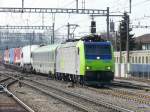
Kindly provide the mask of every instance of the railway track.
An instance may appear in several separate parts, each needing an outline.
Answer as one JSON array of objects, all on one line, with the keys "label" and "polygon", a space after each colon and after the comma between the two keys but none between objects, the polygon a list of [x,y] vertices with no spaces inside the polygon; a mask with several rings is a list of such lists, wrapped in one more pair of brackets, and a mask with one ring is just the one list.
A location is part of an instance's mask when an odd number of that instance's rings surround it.
[{"label": "railway track", "polygon": [[2,83],[12,78],[10,77],[6,77],[8,78],[2,78],[4,79],[0,80],[0,83]]},{"label": "railway track", "polygon": [[112,111],[129,112],[133,112],[132,111],[112,104],[111,103],[107,103],[106,101],[98,99],[99,100],[94,100],[88,97],[80,95],[81,94],[74,93],[70,91],[66,91],[63,89],[59,88],[55,86],[50,85],[46,85],[42,83],[32,80],[25,78],[23,79],[26,79],[20,82],[30,87],[42,92],[47,95],[54,97],[64,102],[69,104],[70,105],[74,106],[79,109],[84,111],[91,112],[97,112],[101,111],[105,112]]},{"label": "railway track", "polygon": [[120,98],[124,99],[128,101],[133,101],[140,104],[145,104],[150,105],[150,96],[149,95],[145,95],[145,94],[135,92],[127,90],[120,89],[116,88],[112,88],[98,89],[93,88],[89,87],[87,87],[88,89],[99,93],[101,94],[105,94]]},{"label": "railway track", "polygon": [[[140,84],[134,84],[129,82],[122,82],[122,81],[114,81],[111,86],[114,86],[114,87],[123,87],[123,88],[139,89],[140,90],[150,91],[150,86],[144,86],[144,85],[140,85]],[[24,77],[24,76],[27,76],[29,73],[25,74],[25,73],[21,73],[12,69],[7,69],[9,71],[7,72],[9,74],[13,72],[18,72],[18,75],[15,74],[15,76],[18,76],[18,77]],[[9,72],[11,72],[9,73]],[[13,75],[13,74],[12,74]],[[138,81],[139,81],[139,80]]]},{"label": "railway track", "polygon": [[[93,91],[95,91],[101,94],[109,95],[120,98],[124,99],[128,101],[133,101],[138,103],[139,104],[146,104],[150,105],[150,97],[149,95],[145,95],[141,93],[138,93],[131,91],[115,88],[101,89],[100,90],[96,88],[85,87]],[[46,91],[52,89],[56,88],[58,87],[53,87],[53,88],[43,84],[42,82],[41,84],[39,80],[39,82],[25,78],[26,80],[25,84],[31,87],[37,89],[37,90],[40,89],[39,91],[41,91],[41,89],[44,93],[50,95],[48,94],[52,91]],[[116,110],[114,111],[132,111],[127,109],[121,108],[124,110],[118,109],[120,108],[119,106],[115,106],[110,103],[105,103],[107,102],[102,99],[98,101],[101,103],[99,103],[99,107],[101,106],[105,106],[106,108],[110,108],[111,106],[111,109],[115,109],[112,111]],[[49,94],[54,97],[55,97],[61,100],[67,98],[63,98],[59,97],[60,96],[62,96],[62,94],[66,94],[67,93],[63,93],[59,91],[60,92],[52,92],[55,94]],[[86,107],[82,105],[83,109],[81,110],[92,111],[87,108],[83,108]],[[75,105],[79,102],[83,102],[78,100],[79,101],[75,103],[71,102],[71,103],[71,105]],[[71,101],[73,101],[72,99],[80,99],[81,98],[77,98],[73,97],[75,98],[72,97],[72,98]],[[22,73],[20,77],[20,74],[18,74],[18,78],[23,76]],[[59,93],[59,94],[58,97],[54,96],[57,94],[55,93]],[[70,100],[66,100],[65,101],[65,102],[70,103],[70,102],[66,102]],[[33,84],[31,84],[29,85],[29,82]],[[91,108],[93,107],[87,106],[90,108]],[[100,111],[96,109],[95,111]],[[86,102],[85,99],[84,102]],[[85,104],[88,105],[90,104]],[[16,76],[15,74],[14,76]],[[86,99],[88,99],[87,97]],[[95,104],[94,102],[93,104]],[[93,110],[95,109],[91,109]]]},{"label": "railway track", "polygon": [[114,104],[106,103],[105,101],[101,100],[97,99],[99,100],[94,100],[86,96],[80,95],[82,94],[74,93],[72,92],[67,90],[67,91],[63,89],[57,87],[53,85],[48,85],[32,80],[26,78],[26,81],[23,81],[23,83],[29,86],[39,90],[45,92],[45,93],[57,98],[60,99],[60,100],[77,107],[78,108],[85,111],[92,112],[97,112],[101,111],[105,112],[112,111],[131,112],[131,110],[130,110],[113,105]]},{"label": "railway track", "polygon": [[0,101],[0,112],[27,112],[25,109],[20,106],[20,104],[19,104],[15,101],[13,101],[15,100],[11,98],[13,97],[7,96],[9,95],[5,93],[1,93],[0,96],[1,100]]},{"label": "railway track", "polygon": [[[90,90],[99,94],[100,95],[105,95],[105,97],[108,97],[106,96],[111,97],[109,96],[119,99],[117,98],[125,100],[127,102],[133,102],[137,105],[144,105],[146,104],[147,106],[150,105],[150,100],[149,98],[150,96],[145,94],[133,92],[133,91],[126,90],[117,88],[104,88],[106,89],[102,88],[104,89],[101,88],[101,89],[90,87],[85,86],[85,87],[78,86],[78,88],[85,89],[85,91],[90,92],[89,90]],[[122,105],[118,103],[116,104],[115,101],[107,101],[110,103],[120,106]],[[131,106],[123,106],[124,108],[128,108],[129,110],[133,107]],[[107,98],[102,98],[104,97],[100,98],[97,100],[101,100],[103,99],[106,103],[107,99],[106,101]],[[37,80],[39,81],[37,82],[43,82],[44,84],[44,81]],[[49,82],[49,83],[47,84],[52,85],[54,84]]]},{"label": "railway track", "polygon": [[134,84],[130,82],[114,81],[112,84],[112,86],[121,87],[129,88],[133,89],[137,89],[141,90],[150,91],[150,86],[142,85],[138,84]]},{"label": "railway track", "polygon": [[134,77],[131,77],[127,78],[115,78],[115,80],[119,80],[128,81],[134,81],[143,82],[149,84],[150,84],[150,79],[143,79],[136,77],[138,78]]},{"label": "railway track", "polygon": [[2,80],[0,80],[1,88],[2,86],[3,90],[0,95],[1,96],[0,105],[0,112],[34,112],[34,110],[33,110],[25,104],[18,98],[12,93],[8,90],[9,87],[17,81],[17,80],[12,79],[11,77],[8,77]]}]

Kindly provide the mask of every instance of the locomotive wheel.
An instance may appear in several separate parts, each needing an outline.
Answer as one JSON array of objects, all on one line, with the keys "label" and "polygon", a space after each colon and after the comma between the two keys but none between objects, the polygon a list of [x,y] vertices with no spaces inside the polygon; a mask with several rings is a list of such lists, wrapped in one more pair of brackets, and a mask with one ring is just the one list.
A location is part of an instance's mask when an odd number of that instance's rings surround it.
[{"label": "locomotive wheel", "polygon": [[84,76],[80,76],[80,84],[83,85],[84,85]]}]

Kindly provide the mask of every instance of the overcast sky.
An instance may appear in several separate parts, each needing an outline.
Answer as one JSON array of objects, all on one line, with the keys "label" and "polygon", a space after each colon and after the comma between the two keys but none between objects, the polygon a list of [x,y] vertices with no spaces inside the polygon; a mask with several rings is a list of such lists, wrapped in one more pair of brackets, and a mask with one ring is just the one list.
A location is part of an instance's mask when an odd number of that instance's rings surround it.
[{"label": "overcast sky", "polygon": [[[41,24],[48,25],[52,25],[52,14],[44,14],[44,24],[42,21],[42,14],[33,14],[25,13],[21,14],[15,13],[0,13],[0,25],[43,25]],[[78,35],[84,32],[89,32],[90,20],[92,19],[87,15],[60,14],[56,14],[56,19],[55,21],[56,25],[56,29],[59,29],[60,33],[68,32],[67,31],[66,26],[68,22],[72,24],[79,24],[80,26],[76,31]],[[146,25],[150,26],[150,10],[149,12],[150,6],[150,0],[132,0],[132,13],[130,14],[131,20],[131,24],[134,25],[140,24],[142,25]],[[129,0],[85,0],[85,8],[96,9],[106,9],[106,7],[110,7],[110,12],[113,12],[121,14],[122,12],[130,10],[129,9]],[[25,7],[30,7],[35,8],[33,7],[50,8],[75,8],[76,6],[76,0],[24,0],[25,2],[24,8]],[[0,7],[21,7],[21,1],[23,0],[0,0]],[[106,32],[106,18],[104,17],[98,17],[94,19],[97,21],[97,30],[99,33],[102,32]],[[133,34],[134,32],[136,36],[144,34],[150,32],[150,29],[133,29]],[[118,25],[119,21],[123,18],[110,18],[116,23],[115,27],[116,31],[118,29]],[[79,0],[79,8],[82,8],[82,0]]]}]

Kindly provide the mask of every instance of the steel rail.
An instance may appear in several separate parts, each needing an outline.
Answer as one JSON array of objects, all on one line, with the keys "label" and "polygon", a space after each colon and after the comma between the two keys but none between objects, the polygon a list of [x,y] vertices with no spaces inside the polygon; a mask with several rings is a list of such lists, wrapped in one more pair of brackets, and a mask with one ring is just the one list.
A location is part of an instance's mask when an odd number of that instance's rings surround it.
[{"label": "steel rail", "polygon": [[29,112],[36,112],[24,103],[12,93],[7,89],[5,89],[5,92],[10,96],[16,101],[25,109]]},{"label": "steel rail", "polygon": [[150,103],[150,99],[149,101],[150,97],[150,96],[149,96],[142,94],[126,90],[119,89],[113,88],[109,89],[111,88],[109,88],[105,90],[101,90],[93,88],[88,87],[88,89],[99,93],[102,94],[106,94],[110,95],[124,99],[137,102],[137,103],[142,104],[148,104],[149,106]]},{"label": "steel rail", "polygon": [[[98,102],[102,103],[99,105],[103,105],[102,104],[106,106],[104,107],[111,107],[113,110],[115,107],[116,110],[121,111],[128,112],[132,112],[132,110],[129,110],[121,107],[121,109],[119,106],[113,105],[110,103],[107,104],[106,101],[102,100],[103,99],[98,99]],[[119,98],[123,98],[128,100],[132,100],[134,99],[129,99],[122,96],[122,97]],[[145,101],[141,101],[139,102],[145,104],[143,103],[148,104],[150,103],[147,103],[143,102]],[[124,91],[120,91],[118,92],[123,92],[124,94]],[[118,91],[116,88],[116,93]],[[43,85],[46,86],[48,87],[48,85]],[[83,96],[84,97],[87,99],[87,97]],[[135,100],[133,101],[137,101],[139,100]],[[40,82],[35,81],[38,83]],[[25,78],[26,80],[28,79],[26,78]],[[93,99],[90,100],[93,101]],[[28,80],[30,80],[29,78]],[[55,88],[57,88],[56,86]],[[67,92],[69,92],[68,90]],[[73,94],[75,94],[74,92]],[[50,86],[50,85],[49,84],[49,86]],[[64,91],[64,90],[63,89],[63,91]],[[129,96],[129,98],[130,98],[130,97]]]},{"label": "steel rail", "polygon": [[[117,92],[124,95],[129,95],[127,96],[127,99],[135,101],[142,104],[148,104],[149,106],[150,102],[150,96],[148,95],[146,95],[139,93],[131,91],[118,89],[114,88],[111,89],[115,92]],[[133,99],[132,97],[128,97],[130,95],[131,96],[133,96]]]},{"label": "steel rail", "polygon": [[11,79],[11,77],[7,77],[7,78],[0,80],[0,83],[2,83],[10,79]]},{"label": "steel rail", "polygon": [[112,109],[117,111],[126,112],[134,112],[132,110],[126,109],[115,105],[107,102],[101,99],[98,99],[96,100],[86,96],[76,93],[66,90],[59,88],[53,85],[52,87],[52,85],[48,85],[38,82],[37,81],[26,78],[24,79],[28,80],[33,81],[33,82],[47,87],[52,88],[65,93],[73,96],[81,98],[85,100],[87,100],[95,104],[101,105],[107,108]]},{"label": "steel rail", "polygon": [[[128,100],[134,101],[141,104],[150,104],[149,100],[148,100],[150,97],[150,96],[147,96],[143,94],[136,94],[138,93],[128,91],[115,89],[113,88],[110,89],[113,90],[112,92],[116,92],[120,94],[114,96],[116,96],[117,97]],[[104,91],[100,93],[108,94],[110,94],[112,93],[107,91]],[[135,96],[139,96],[135,98],[133,97],[128,96],[131,95],[132,95],[135,94],[134,96],[137,95]],[[28,80],[30,80],[29,78]]]},{"label": "steel rail", "polygon": [[[110,109],[113,109],[118,111],[121,111],[121,112],[134,112],[133,111],[125,108],[120,107],[111,103],[106,102],[104,99],[98,99],[97,102],[100,105],[104,106],[104,107],[110,108]],[[89,99],[91,102],[95,102],[96,101],[90,98],[87,98],[86,96],[80,95],[79,93],[78,96],[82,96],[84,99]],[[48,87],[49,86],[50,87],[51,85],[46,85],[41,83],[40,84],[41,84]],[[27,80],[33,81],[31,79],[28,79],[28,78],[23,78]],[[76,93],[73,93],[71,92],[71,94],[77,95]],[[29,86],[32,87],[31,85],[28,84],[25,84]],[[36,87],[33,87],[33,88],[35,88],[35,89],[40,89]],[[69,91],[65,91],[67,93],[70,94],[68,93]],[[52,87],[56,89],[57,87]],[[19,81],[23,83],[25,82]],[[35,82],[40,83],[36,81]],[[43,91],[43,93],[46,91]],[[55,97],[55,95],[52,96]],[[14,77],[12,77],[13,79]],[[48,94],[47,92],[46,94]],[[15,79],[16,79],[16,78]],[[41,91],[41,90],[40,90]],[[63,90],[64,91],[64,90]],[[59,99],[59,98],[58,98]]]},{"label": "steel rail", "polygon": [[[8,90],[8,86],[9,87],[13,84],[19,80],[17,79],[15,79],[11,77],[8,78],[10,79],[14,79],[14,81],[9,82],[6,86],[5,88],[4,86],[4,92],[5,92],[10,96],[17,102],[25,109],[29,112],[36,112],[24,103],[18,98],[16,97],[18,96],[16,96]],[[7,81],[6,79],[5,81]],[[6,74],[6,76],[7,76],[7,75]]]},{"label": "steel rail", "polygon": [[47,95],[51,96],[60,100],[64,102],[77,108],[84,111],[89,112],[98,112],[96,111],[95,111],[83,105],[79,104],[76,102],[70,100],[59,95],[57,95],[52,92],[47,91],[43,89],[39,88],[35,86],[21,81],[21,83],[22,83],[30,87],[42,92]]},{"label": "steel rail", "polygon": [[116,86],[130,88],[143,90],[150,91],[150,86],[147,86],[135,84],[132,84],[128,83],[130,84],[123,82],[116,81],[112,83],[112,86]]},{"label": "steel rail", "polygon": [[[51,96],[60,100],[64,102],[72,105],[76,107],[81,110],[88,112],[92,112],[90,111],[94,112],[96,112],[82,105],[80,105],[77,103],[62,97],[51,92],[46,91],[42,89],[40,89],[37,87],[29,84],[22,81],[20,81],[21,83],[26,85],[32,88],[42,92],[43,93],[49,96]],[[12,78],[16,80],[18,80],[18,79],[12,76],[9,76]],[[7,74],[6,76],[8,76]]]}]

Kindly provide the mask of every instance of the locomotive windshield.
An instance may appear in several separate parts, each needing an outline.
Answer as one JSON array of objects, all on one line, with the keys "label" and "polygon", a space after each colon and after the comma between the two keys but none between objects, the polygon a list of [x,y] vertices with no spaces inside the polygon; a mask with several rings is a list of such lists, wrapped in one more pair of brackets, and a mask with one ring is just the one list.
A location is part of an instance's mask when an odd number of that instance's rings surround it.
[{"label": "locomotive windshield", "polygon": [[96,58],[103,59],[111,59],[111,45],[109,44],[105,44],[104,42],[102,43],[94,43],[96,44],[92,43],[85,43],[85,55],[87,59],[98,59]]}]

